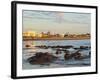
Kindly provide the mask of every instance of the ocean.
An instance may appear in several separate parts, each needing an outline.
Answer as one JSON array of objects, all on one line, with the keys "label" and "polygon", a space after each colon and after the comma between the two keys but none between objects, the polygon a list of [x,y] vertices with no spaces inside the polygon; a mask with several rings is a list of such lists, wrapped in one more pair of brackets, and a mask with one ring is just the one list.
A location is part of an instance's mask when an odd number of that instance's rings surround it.
[{"label": "ocean", "polygon": [[[71,52],[69,53],[73,53],[78,50],[73,49],[75,48],[79,48],[81,46],[86,46],[91,47],[91,41],[89,40],[34,40],[36,41],[32,40],[34,41],[30,40],[32,41],[23,41],[23,45],[22,43],[23,46],[22,51],[23,49],[22,54],[22,69],[40,69],[44,68],[42,69],[47,68],[55,68],[70,67],[78,67],[91,66],[91,57],[89,57],[79,60],[72,59],[66,60],[64,58],[65,53],[62,51],[61,53],[63,54],[55,54],[56,50],[51,48],[44,49],[42,48],[38,48],[34,46],[39,46],[43,45],[48,46],[62,46],[71,45],[74,47],[72,48],[66,49]],[[60,58],[55,61],[47,64],[30,64],[27,60],[28,58],[35,55],[36,53],[37,52],[48,52],[53,55],[58,57]],[[84,56],[88,56],[89,54],[90,51],[91,53],[91,48],[87,49],[83,49],[80,53]],[[31,45],[30,48],[26,48],[25,45],[28,45],[26,44]]]}]

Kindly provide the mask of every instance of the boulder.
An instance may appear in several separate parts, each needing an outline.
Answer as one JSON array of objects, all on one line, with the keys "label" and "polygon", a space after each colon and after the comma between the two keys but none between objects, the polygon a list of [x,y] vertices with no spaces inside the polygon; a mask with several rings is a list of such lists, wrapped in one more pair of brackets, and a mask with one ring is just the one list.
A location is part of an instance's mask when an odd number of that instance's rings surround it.
[{"label": "boulder", "polygon": [[67,52],[64,56],[64,59],[67,60],[72,58],[70,54],[68,53]]},{"label": "boulder", "polygon": [[32,46],[28,44],[24,46],[26,47],[27,48],[31,47]]},{"label": "boulder", "polygon": [[89,52],[89,57],[91,57],[91,52]]},{"label": "boulder", "polygon": [[67,60],[72,58],[71,55],[67,49],[65,52],[64,50],[65,56],[64,54],[64,59]]},{"label": "boulder", "polygon": [[90,47],[86,46],[80,46],[80,49],[88,49]]},{"label": "boulder", "polygon": [[61,49],[57,49],[55,54],[61,54]]},{"label": "boulder", "polygon": [[81,53],[76,53],[74,57],[74,59],[81,60],[79,59],[83,59],[83,57]]},{"label": "boulder", "polygon": [[76,52],[71,54],[71,57],[75,59],[82,59],[83,56],[82,55],[80,52],[82,50],[77,50]]},{"label": "boulder", "polygon": [[51,53],[46,52],[46,53],[45,53],[40,52],[36,53],[36,55],[31,57],[26,60],[28,60],[30,64],[42,64],[49,63],[57,59],[57,57],[53,55],[49,54]]}]

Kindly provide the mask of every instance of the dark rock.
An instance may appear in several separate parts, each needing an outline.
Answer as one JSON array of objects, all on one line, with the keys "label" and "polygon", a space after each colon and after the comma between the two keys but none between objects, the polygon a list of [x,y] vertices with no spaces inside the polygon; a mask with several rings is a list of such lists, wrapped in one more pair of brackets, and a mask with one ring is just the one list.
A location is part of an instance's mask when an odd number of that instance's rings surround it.
[{"label": "dark rock", "polygon": [[91,57],[91,52],[89,52],[89,57]]},{"label": "dark rock", "polygon": [[[74,53],[70,54],[69,53],[68,51],[65,51],[64,59],[66,60],[74,58],[76,60],[80,60],[85,59],[90,57],[90,55],[84,55],[83,57],[82,53],[79,52],[82,50],[79,50]],[[89,54],[90,54],[90,53],[89,52]]]},{"label": "dark rock", "polygon": [[72,49],[78,50],[81,48],[74,48]]},{"label": "dark rock", "polygon": [[64,59],[67,60],[72,58],[70,54],[68,53],[67,52],[64,56]]},{"label": "dark rock", "polygon": [[86,46],[80,46],[80,49],[88,49],[90,47]]},{"label": "dark rock", "polygon": [[58,46],[50,46],[42,45],[40,46],[35,46],[35,47],[48,49],[49,48],[64,48],[68,49],[74,47],[72,45],[62,46],[56,45]]},{"label": "dark rock", "polygon": [[32,46],[28,44],[24,46],[28,48]]},{"label": "dark rock", "polygon": [[75,57],[74,55],[74,59],[81,60],[79,59],[83,59],[83,57],[79,55],[76,55]]},{"label": "dark rock", "polygon": [[72,45],[68,45],[66,46],[54,46],[57,48],[64,48],[68,49],[74,47]]},{"label": "dark rock", "polygon": [[87,63],[83,63],[82,65],[83,65],[87,66],[91,64]]},{"label": "dark rock", "polygon": [[70,55],[68,50],[64,51],[65,55],[64,54],[64,59],[67,60],[72,58],[71,55],[71,53]]},{"label": "dark rock", "polygon": [[44,49],[48,49],[49,47],[45,45],[40,45],[42,46],[34,46],[36,47]]},{"label": "dark rock", "polygon": [[71,45],[67,46],[64,47],[68,49],[74,47]]},{"label": "dark rock", "polygon": [[36,53],[36,55],[31,57],[26,60],[28,60],[30,64],[40,64],[49,63],[57,59],[58,58],[54,56],[47,52],[45,53],[40,52]]},{"label": "dark rock", "polygon": [[63,50],[65,54],[66,53],[69,53],[71,51],[67,50]]},{"label": "dark rock", "polygon": [[61,49],[57,49],[55,54],[61,54]]},{"label": "dark rock", "polygon": [[74,48],[72,49],[81,50],[79,49],[85,50],[83,49],[87,50],[91,48],[92,47],[85,46],[81,46],[78,48]]},{"label": "dark rock", "polygon": [[76,51],[76,52],[71,54],[71,58],[72,57],[75,59],[82,59],[83,56],[82,55],[80,52],[82,50],[80,50]]}]

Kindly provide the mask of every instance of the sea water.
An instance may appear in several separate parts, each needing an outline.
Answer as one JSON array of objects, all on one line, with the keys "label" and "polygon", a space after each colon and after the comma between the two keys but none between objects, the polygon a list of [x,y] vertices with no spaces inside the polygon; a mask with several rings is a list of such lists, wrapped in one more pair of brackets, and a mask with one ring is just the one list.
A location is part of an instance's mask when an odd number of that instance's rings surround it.
[{"label": "sea water", "polygon": [[[58,46],[71,45],[75,47],[75,48],[79,48],[81,46],[88,46],[90,47],[91,45],[90,40],[34,40],[36,41],[32,40],[34,41],[23,41],[23,49],[22,53],[23,51],[22,56],[22,68],[25,69],[37,69],[46,68],[50,68],[65,67],[79,67],[90,66],[91,64],[91,59],[90,57],[85,59],[79,60],[72,59],[68,60],[64,60],[64,52],[61,53],[63,54],[56,55],[55,52],[57,51],[50,48],[46,49],[43,49],[35,47],[36,46],[44,45],[49,46],[55,46],[60,45]],[[51,63],[43,65],[37,64],[36,66],[35,64],[33,65],[28,62],[27,59],[32,56],[35,55],[36,52],[48,52],[58,57],[59,57],[59,59]],[[89,52],[92,50],[89,49],[81,51],[82,55],[89,55]],[[72,48],[68,49],[70,52],[74,52],[76,51]],[[27,48],[24,46],[28,44],[32,46],[31,47],[27,49]]]}]

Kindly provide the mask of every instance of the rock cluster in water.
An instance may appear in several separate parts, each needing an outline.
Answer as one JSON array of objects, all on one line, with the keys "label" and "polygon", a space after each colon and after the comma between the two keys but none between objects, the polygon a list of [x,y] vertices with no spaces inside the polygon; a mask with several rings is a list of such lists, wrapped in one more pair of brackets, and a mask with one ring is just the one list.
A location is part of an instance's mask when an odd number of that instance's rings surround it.
[{"label": "rock cluster in water", "polygon": [[[73,47],[72,45],[62,46],[48,46],[42,45],[40,46],[34,46],[39,48],[46,49],[51,48],[56,50],[55,54],[57,55],[62,54],[61,52],[62,50],[65,54],[64,53],[64,58],[65,60],[72,59],[79,60],[83,59],[88,58],[91,56],[91,52],[89,52],[89,55],[85,56],[84,57],[80,51],[82,50],[86,50],[90,48],[91,47],[85,46],[81,46],[78,48]],[[36,52],[35,56],[30,57],[27,59],[30,64],[40,64],[49,63],[54,61],[58,59],[58,57],[53,55],[53,54],[46,52]],[[70,51],[66,49],[70,49],[68,48],[72,48],[78,51],[75,52],[70,54]],[[26,45],[26,47],[31,47],[28,45]]]},{"label": "rock cluster in water", "polygon": [[83,56],[82,53],[79,52],[79,51],[75,51],[77,52],[71,54],[67,53],[64,55],[64,59],[66,60],[74,58],[75,60],[79,60],[87,58],[91,57],[90,56],[90,54],[86,56]]},{"label": "rock cluster in water", "polygon": [[68,49],[74,47],[72,45],[62,46],[56,45],[58,46],[50,46],[42,45],[40,46],[34,46],[36,47],[45,49],[52,48],[64,48]]}]

